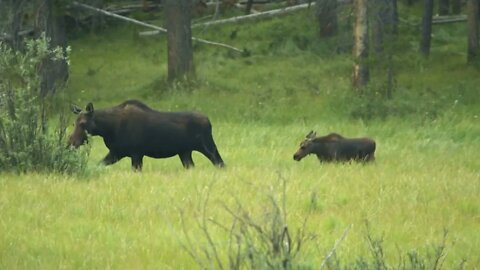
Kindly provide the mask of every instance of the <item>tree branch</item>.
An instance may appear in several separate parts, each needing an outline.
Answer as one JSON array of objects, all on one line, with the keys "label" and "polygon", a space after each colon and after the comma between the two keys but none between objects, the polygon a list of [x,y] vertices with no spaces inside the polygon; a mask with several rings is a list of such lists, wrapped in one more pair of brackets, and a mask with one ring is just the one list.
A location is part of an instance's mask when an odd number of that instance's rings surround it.
[{"label": "tree branch", "polygon": [[325,266],[331,256],[335,253],[337,248],[344,239],[348,233],[350,229],[352,226],[352,224],[350,224],[345,230],[342,236],[339,240],[337,240],[333,248],[332,249],[322,262],[321,267],[320,265],[320,270],[324,269]]},{"label": "tree branch", "polygon": [[[97,8],[84,4],[73,1],[72,5],[93,11],[112,17],[122,20],[149,28],[154,29],[159,33],[161,32],[166,33],[167,29],[154,25],[147,23],[134,19],[123,16],[110,12]],[[203,39],[192,37],[192,40],[202,43],[222,47],[227,48],[235,51],[243,54],[243,51],[233,46],[217,42],[210,41]]]}]

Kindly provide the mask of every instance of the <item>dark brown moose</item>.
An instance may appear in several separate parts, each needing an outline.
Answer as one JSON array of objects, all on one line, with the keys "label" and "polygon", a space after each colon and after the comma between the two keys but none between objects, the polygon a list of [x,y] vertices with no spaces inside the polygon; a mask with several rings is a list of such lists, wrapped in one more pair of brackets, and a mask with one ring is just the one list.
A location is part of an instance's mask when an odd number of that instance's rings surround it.
[{"label": "dark brown moose", "polygon": [[95,110],[90,102],[84,111],[77,107],[73,108],[74,113],[78,114],[73,132],[69,139],[69,144],[76,148],[83,144],[87,141],[87,134],[98,135],[102,137],[109,152],[103,160],[104,165],[113,164],[125,157],[130,157],[133,169],[141,170],[144,156],[155,158],[165,158],[178,155],[185,168],[193,167],[192,151],[197,151],[203,154],[216,166],[223,167],[224,163],[218,151],[212,136],[212,126],[207,116],[194,112],[162,112],[152,109],[140,101],[129,100],[109,109]]},{"label": "dark brown moose", "polygon": [[370,161],[374,160],[374,154],[376,147],[375,141],[369,138],[346,138],[336,133],[331,133],[322,137],[316,137],[316,132],[312,131],[306,135],[306,139],[300,144],[300,147],[293,156],[294,160],[299,161],[309,154],[316,154],[319,160],[327,162],[332,161],[347,161],[351,160],[362,161]]}]

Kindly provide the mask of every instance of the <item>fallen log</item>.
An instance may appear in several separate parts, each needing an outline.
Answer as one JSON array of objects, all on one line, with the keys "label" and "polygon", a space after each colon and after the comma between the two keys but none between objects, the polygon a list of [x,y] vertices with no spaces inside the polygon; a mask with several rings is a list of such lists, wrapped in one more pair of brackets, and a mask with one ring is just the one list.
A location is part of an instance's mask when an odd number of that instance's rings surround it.
[{"label": "fallen log", "polygon": [[442,24],[460,22],[467,21],[467,16],[465,15],[456,15],[454,16],[436,16],[432,18],[432,24]]},{"label": "fallen log", "polygon": [[[315,1],[310,3],[308,3],[287,7],[261,12],[256,13],[247,15],[238,16],[226,19],[216,20],[211,21],[202,23],[193,24],[191,28],[197,28],[197,27],[214,25],[228,23],[236,23],[249,20],[261,19],[265,18],[269,18],[295,12],[299,10],[305,9],[311,6],[315,5]],[[155,35],[161,33],[158,31],[146,31],[138,33],[143,36]],[[338,0],[338,4],[341,5],[350,4],[353,0]]]},{"label": "fallen log", "polygon": [[218,24],[229,23],[236,23],[248,20],[253,20],[261,18],[269,18],[290,13],[310,7],[308,3],[306,4],[302,4],[288,7],[261,12],[247,15],[239,16],[226,19],[218,20],[202,23],[192,25],[192,29],[193,28],[204,26],[209,26]]},{"label": "fallen log", "polygon": [[[161,32],[166,33],[167,29],[158,26],[143,22],[138,20],[123,16],[110,12],[97,8],[84,4],[74,1],[71,3],[75,6],[79,7],[93,11],[112,17],[129,22],[135,24],[154,29],[159,33]],[[206,40],[198,38],[192,37],[192,40],[202,43],[227,48],[238,52],[243,53],[244,51],[230,45],[225,44]]]},{"label": "fallen log", "polygon": [[[20,37],[28,36],[29,35],[33,34],[34,30],[33,28],[29,29],[19,31],[17,35]],[[0,33],[0,41],[8,41],[12,40],[12,35],[8,33]]]}]

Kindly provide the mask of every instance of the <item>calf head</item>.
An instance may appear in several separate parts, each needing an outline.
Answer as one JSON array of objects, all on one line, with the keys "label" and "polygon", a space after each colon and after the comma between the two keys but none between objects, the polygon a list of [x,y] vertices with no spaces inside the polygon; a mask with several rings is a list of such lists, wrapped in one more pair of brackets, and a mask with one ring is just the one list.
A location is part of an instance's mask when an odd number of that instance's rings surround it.
[{"label": "calf head", "polygon": [[91,132],[94,126],[94,120],[93,122],[94,115],[94,111],[93,104],[89,103],[86,107],[85,111],[81,110],[80,108],[76,106],[72,107],[72,111],[76,114],[79,114],[76,120],[74,129],[72,133],[69,137],[68,144],[76,148],[77,148],[87,142],[88,140],[87,132]]},{"label": "calf head", "polygon": [[312,130],[306,136],[305,140],[300,143],[300,147],[293,156],[294,160],[299,161],[312,152],[314,145],[314,141],[316,134],[317,133]]}]

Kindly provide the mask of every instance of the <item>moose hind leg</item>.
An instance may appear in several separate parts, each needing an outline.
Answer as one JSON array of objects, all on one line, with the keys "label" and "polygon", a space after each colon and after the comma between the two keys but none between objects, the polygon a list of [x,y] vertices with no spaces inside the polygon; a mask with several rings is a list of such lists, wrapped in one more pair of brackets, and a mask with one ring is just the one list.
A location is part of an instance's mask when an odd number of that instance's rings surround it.
[{"label": "moose hind leg", "polygon": [[193,168],[194,167],[194,163],[192,157],[192,152],[190,151],[191,152],[186,152],[179,154],[179,156],[181,160],[182,164],[185,169]]}]

